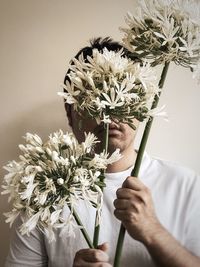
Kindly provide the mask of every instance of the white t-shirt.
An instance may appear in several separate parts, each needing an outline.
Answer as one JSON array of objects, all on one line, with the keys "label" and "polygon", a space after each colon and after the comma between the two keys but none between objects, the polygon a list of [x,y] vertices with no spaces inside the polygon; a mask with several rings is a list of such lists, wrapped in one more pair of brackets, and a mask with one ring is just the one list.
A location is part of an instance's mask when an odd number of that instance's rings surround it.
[{"label": "white t-shirt", "polygon": [[[200,178],[193,171],[170,162],[163,161],[159,159],[151,159],[146,153],[143,158],[142,166],[140,172],[139,177],[146,186],[150,188],[152,195],[157,216],[161,223],[181,244],[194,254],[200,257]],[[77,229],[75,238],[63,237],[59,237],[59,229],[56,233],[56,242],[49,243],[47,237],[38,230],[34,230],[29,237],[20,235],[18,231],[18,227],[21,223],[19,218],[12,230],[12,237],[10,249],[6,263],[6,267],[70,267],[72,266],[75,253],[82,248],[87,248],[87,245],[79,229]],[[114,256],[120,224],[113,214],[114,209],[113,202],[116,197],[116,191],[121,185],[126,177],[129,176],[132,168],[122,172],[106,174],[106,182],[107,186],[104,190],[104,201],[99,243],[108,242],[110,246],[109,254],[111,263],[113,263]],[[155,267],[150,255],[143,244],[133,239],[126,233],[122,256],[121,266],[126,267]],[[92,240],[94,227],[95,209],[86,207],[83,202],[77,209],[77,211],[87,229]],[[69,212],[66,206],[65,217]]]}]

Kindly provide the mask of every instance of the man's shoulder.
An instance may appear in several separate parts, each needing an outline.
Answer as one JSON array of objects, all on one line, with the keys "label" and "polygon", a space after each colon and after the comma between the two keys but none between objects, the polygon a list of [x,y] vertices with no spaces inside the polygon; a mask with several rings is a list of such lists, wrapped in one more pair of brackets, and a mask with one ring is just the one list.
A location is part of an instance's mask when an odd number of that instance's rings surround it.
[{"label": "man's shoulder", "polygon": [[172,161],[158,157],[152,157],[147,154],[145,157],[147,158],[148,164],[146,164],[146,173],[157,176],[160,179],[166,179],[169,181],[174,180],[177,182],[184,183],[184,181],[188,183],[199,183],[200,185],[200,176],[193,170],[192,169],[177,162]]}]

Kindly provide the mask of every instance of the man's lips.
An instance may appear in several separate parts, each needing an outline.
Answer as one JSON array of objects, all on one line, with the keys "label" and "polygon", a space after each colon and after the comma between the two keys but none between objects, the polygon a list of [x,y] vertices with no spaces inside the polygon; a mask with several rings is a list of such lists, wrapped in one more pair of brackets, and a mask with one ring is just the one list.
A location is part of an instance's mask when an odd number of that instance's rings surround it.
[{"label": "man's lips", "polygon": [[[116,135],[120,133],[121,133],[121,129],[119,125],[115,123],[110,123],[109,126],[109,135]],[[97,128],[95,132],[100,135],[101,134],[104,132],[105,128],[102,126]]]},{"label": "man's lips", "polygon": [[109,125],[109,136],[115,135],[119,135],[121,132],[120,126],[118,124],[112,123]]},{"label": "man's lips", "polygon": [[108,132],[109,136],[115,136],[120,134],[122,132],[120,130],[115,128],[111,128],[110,130],[109,128],[109,134]]},{"label": "man's lips", "polygon": [[118,124],[114,123],[110,123],[109,126],[109,130],[115,129],[118,130],[120,129],[120,126]]}]

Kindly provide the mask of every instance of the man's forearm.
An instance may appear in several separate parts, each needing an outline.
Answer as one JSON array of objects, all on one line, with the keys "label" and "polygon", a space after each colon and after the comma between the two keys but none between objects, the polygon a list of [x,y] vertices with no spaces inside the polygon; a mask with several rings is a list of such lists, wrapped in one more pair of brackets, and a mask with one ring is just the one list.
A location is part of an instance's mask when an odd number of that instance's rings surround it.
[{"label": "man's forearm", "polygon": [[158,267],[200,267],[200,258],[196,256],[191,253],[186,249],[166,230],[161,226],[157,233],[153,235],[153,237],[145,242],[145,245]]}]

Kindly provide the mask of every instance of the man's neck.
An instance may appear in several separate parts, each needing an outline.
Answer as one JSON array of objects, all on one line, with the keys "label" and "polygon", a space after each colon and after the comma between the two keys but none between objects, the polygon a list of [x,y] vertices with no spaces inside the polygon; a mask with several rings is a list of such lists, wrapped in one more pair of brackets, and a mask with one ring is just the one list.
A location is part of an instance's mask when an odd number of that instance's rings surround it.
[{"label": "man's neck", "polygon": [[130,148],[129,146],[129,149],[125,151],[121,152],[122,158],[116,162],[112,164],[108,165],[106,172],[107,173],[112,173],[124,171],[128,169],[130,167],[134,165],[136,159],[137,153],[132,147]]}]

